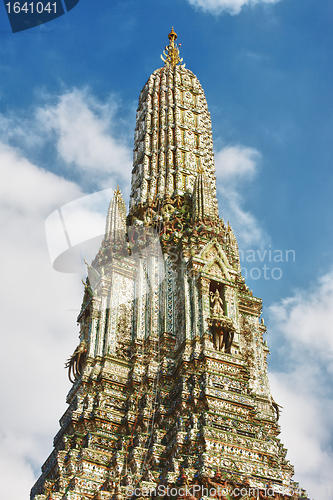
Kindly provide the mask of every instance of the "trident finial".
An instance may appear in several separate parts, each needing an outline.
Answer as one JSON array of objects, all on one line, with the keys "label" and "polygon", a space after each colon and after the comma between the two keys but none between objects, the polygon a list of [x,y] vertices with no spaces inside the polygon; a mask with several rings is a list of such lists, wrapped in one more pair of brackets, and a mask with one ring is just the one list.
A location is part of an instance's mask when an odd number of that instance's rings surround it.
[{"label": "trident finial", "polygon": [[[177,35],[172,26],[172,29],[168,36],[169,40],[169,45],[165,47],[165,49],[163,52],[165,59],[162,54],[160,58],[164,61],[166,66],[175,66],[180,63],[182,63],[183,59],[179,57],[179,50],[177,45],[175,42],[177,39]],[[185,64],[183,64],[183,67],[185,67]]]}]

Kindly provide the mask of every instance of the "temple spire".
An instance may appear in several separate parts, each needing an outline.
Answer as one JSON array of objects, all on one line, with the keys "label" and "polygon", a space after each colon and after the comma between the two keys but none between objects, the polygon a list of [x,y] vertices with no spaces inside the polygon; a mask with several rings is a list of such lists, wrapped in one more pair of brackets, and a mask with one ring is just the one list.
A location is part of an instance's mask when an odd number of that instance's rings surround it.
[{"label": "temple spire", "polygon": [[202,86],[196,76],[182,64],[176,43],[177,35],[173,29],[169,34],[169,43],[163,58],[165,65],[155,71],[149,78],[140,95],[136,122],[130,206],[130,217],[132,222],[136,219],[143,220],[145,211],[149,208],[149,218],[152,210],[156,210],[154,216],[159,217],[157,205],[166,199],[177,200],[178,205],[184,203],[184,197],[191,198],[198,171],[202,168],[211,185],[211,196],[217,212],[216,183],[210,113]]},{"label": "temple spire", "polygon": [[175,500],[185,500],[180,487],[187,486],[188,496],[195,500],[195,492],[209,500],[216,500],[216,491],[225,491],[224,498],[232,498],[237,489],[246,498],[269,499],[270,491],[275,500],[306,500],[306,494],[292,478],[294,472],[279,437],[279,407],[272,397],[267,372],[268,347],[264,337],[267,328],[260,322],[262,303],[245,285],[235,236],[218,215],[211,121],[204,92],[196,76],[178,63],[177,34],[171,30],[166,64],[150,76],[140,95],[136,122],[130,209],[126,239],[126,207],[118,186],[111,201],[107,216],[105,240],[88,270],[82,306],[78,318],[80,326],[80,343],[67,364],[74,383],[67,397],[68,407],[60,422],[61,428],[54,440],[54,450],[43,466],[41,476],[32,489],[31,500],[122,500],[149,496],[157,487],[160,500],[168,500],[173,490]]},{"label": "temple spire", "polygon": [[161,54],[161,59],[164,61],[166,66],[170,66],[174,67],[178,64],[183,62],[183,60],[179,55],[179,49],[176,43],[175,43],[177,39],[177,35],[172,26],[172,29],[168,36],[169,40],[169,45],[165,47],[165,49],[163,52],[165,59]]},{"label": "temple spire", "polygon": [[105,239],[109,239],[113,241],[125,237],[126,229],[126,206],[123,197],[118,185],[117,188],[114,192],[114,196],[111,200],[108,211],[106,222],[105,235]]}]

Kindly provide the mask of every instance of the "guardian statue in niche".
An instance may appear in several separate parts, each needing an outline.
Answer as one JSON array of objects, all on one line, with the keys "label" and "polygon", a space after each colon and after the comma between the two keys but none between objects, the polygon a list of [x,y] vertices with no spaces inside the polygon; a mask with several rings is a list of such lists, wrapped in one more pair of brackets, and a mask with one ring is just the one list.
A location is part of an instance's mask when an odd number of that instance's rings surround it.
[{"label": "guardian statue in niche", "polygon": [[211,309],[211,316],[214,317],[220,317],[224,315],[223,308],[223,301],[221,297],[218,289],[217,288],[214,294],[212,291],[210,292],[211,300],[210,298],[212,308]]},{"label": "guardian statue in niche", "polygon": [[210,317],[208,321],[212,335],[212,338],[215,349],[219,351],[223,351],[230,354],[235,330],[231,319],[227,317],[226,312],[224,309],[224,303],[219,289],[215,287],[213,282],[212,284],[213,291],[212,289],[209,293],[210,297]]}]

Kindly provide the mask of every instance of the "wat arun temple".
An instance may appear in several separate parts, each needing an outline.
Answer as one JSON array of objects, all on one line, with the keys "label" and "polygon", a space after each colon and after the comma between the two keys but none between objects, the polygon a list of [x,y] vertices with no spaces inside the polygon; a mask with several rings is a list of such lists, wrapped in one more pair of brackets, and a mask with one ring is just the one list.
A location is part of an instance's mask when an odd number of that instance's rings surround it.
[{"label": "wat arun temple", "polygon": [[86,263],[88,272],[79,318],[80,343],[66,364],[72,384],[67,397],[68,409],[60,420],[60,429],[54,439],[54,449],[42,467],[42,473],[31,491],[31,500],[93,500],[168,499],[209,500],[306,498],[306,494],[293,479],[294,469],[286,458],[287,451],[279,439],[279,406],[273,399],[267,374],[268,345],[263,338],[266,328],[261,317],[262,300],[253,296],[242,276],[237,242],[231,227],[219,217],[210,115],[204,92],[197,77],[186,67],[180,56],[173,28],[162,56],[165,66],[154,71],[141,91],[137,110],[131,190],[128,213],[119,187],[115,192],[107,213],[105,234],[100,249],[92,262]]}]

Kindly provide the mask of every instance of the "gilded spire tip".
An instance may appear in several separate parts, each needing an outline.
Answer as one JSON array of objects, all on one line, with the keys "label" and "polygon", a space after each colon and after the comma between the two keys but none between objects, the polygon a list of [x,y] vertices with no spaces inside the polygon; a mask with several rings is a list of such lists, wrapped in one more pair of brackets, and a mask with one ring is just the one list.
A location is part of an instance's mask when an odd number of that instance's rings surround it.
[{"label": "gilded spire tip", "polygon": [[177,34],[175,32],[173,26],[172,29],[168,36],[168,37],[171,42],[172,39],[173,43],[176,39],[177,41]]},{"label": "gilded spire tip", "polygon": [[[179,49],[176,43],[176,41],[178,37],[174,30],[173,26],[172,29],[168,36],[169,40],[169,45],[165,47],[165,50],[163,51],[163,55],[161,55],[161,58],[164,62],[166,66],[171,66],[173,67],[183,62],[183,60],[179,55]],[[181,66],[185,67],[185,63]]]}]

